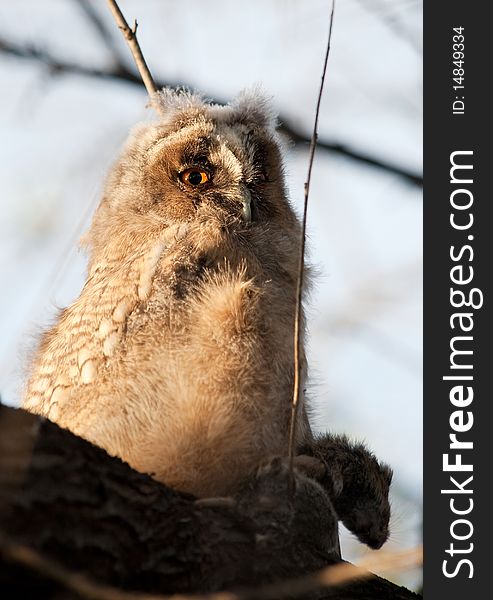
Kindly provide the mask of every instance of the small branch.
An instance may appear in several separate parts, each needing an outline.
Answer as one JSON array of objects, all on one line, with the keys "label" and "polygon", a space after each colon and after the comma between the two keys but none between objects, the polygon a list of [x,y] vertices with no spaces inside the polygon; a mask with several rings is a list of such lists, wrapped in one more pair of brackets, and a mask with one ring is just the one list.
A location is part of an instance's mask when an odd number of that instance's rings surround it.
[{"label": "small branch", "polygon": [[397,7],[383,3],[376,2],[375,0],[372,2],[368,2],[368,0],[357,0],[358,4],[364,9],[375,15],[375,17],[381,19],[384,24],[391,30],[394,35],[401,39],[406,39],[414,50],[422,57],[423,53],[422,48],[420,45],[400,20],[391,14],[392,8],[396,12],[402,10],[402,7],[398,6]]},{"label": "small branch", "polygon": [[122,32],[128,44],[133,56],[136,65],[154,107],[159,113],[159,106],[155,100],[157,89],[138,42],[136,34],[137,28],[137,21],[135,21],[134,28],[130,28],[116,1],[117,0],[108,0],[108,4],[110,9],[119,28]]},{"label": "small branch", "polygon": [[[119,62],[117,68],[111,70],[94,68],[61,60],[47,52],[36,47],[19,45],[0,37],[0,51],[8,55],[27,60],[33,60],[43,64],[55,74],[72,74],[88,77],[121,81],[135,85],[142,86],[142,79]],[[374,157],[350,148],[344,144],[318,138],[316,145],[319,149],[334,153],[359,163],[367,165],[397,176],[416,186],[423,187],[423,179],[421,173],[415,173],[397,165],[393,165]],[[287,136],[297,145],[310,144],[310,138],[289,123],[289,119],[284,118],[281,114],[279,131]],[[192,89],[186,82],[155,81],[157,88],[167,87]],[[224,99],[215,98],[215,102],[219,104],[227,104]],[[213,99],[213,93],[204,95]]]},{"label": "small branch", "polygon": [[101,18],[99,13],[94,6],[91,0],[74,0],[75,3],[98,34],[101,40],[111,53],[114,63],[120,66],[124,66],[122,57],[120,51],[120,45],[116,43],[113,34],[106,25],[105,20]]},{"label": "small branch", "polygon": [[95,78],[119,80],[141,86],[142,82],[141,77],[119,66],[115,69],[107,70],[91,67],[72,62],[59,59],[48,52],[33,45],[22,46],[0,38],[0,52],[18,58],[36,61],[42,64],[53,74],[72,74]]},{"label": "small branch", "polygon": [[[338,142],[334,142],[317,138],[316,148],[337,154],[356,162],[382,170],[390,174],[396,175],[411,184],[419,187],[423,187],[423,176],[419,173],[410,171],[403,167],[391,164],[372,156],[350,148],[344,144]],[[290,138],[297,145],[310,143],[310,139],[305,134],[294,127],[280,115],[280,120],[281,124],[279,130]]]},{"label": "small branch", "polygon": [[294,380],[288,451],[290,486],[292,492],[294,483],[293,470],[297,421],[299,404],[301,380],[301,363],[300,359],[301,349],[300,321],[301,319],[302,297],[304,277],[304,269],[306,234],[307,219],[309,192],[316,145],[318,135],[317,131],[321,104],[330,49],[335,5],[335,0],[332,0],[328,38],[316,108],[314,123],[309,152],[308,174],[304,187],[304,203],[302,223],[301,241],[299,255],[296,305],[294,327]]}]

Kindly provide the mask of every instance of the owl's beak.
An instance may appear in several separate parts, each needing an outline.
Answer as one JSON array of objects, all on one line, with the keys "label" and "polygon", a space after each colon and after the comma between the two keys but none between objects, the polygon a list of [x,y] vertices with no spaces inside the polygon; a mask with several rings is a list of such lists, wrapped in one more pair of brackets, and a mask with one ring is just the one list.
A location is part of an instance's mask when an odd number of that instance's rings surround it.
[{"label": "owl's beak", "polygon": [[243,204],[242,209],[242,216],[246,222],[251,222],[252,220],[251,199],[251,195],[249,190],[245,186],[242,203]]}]

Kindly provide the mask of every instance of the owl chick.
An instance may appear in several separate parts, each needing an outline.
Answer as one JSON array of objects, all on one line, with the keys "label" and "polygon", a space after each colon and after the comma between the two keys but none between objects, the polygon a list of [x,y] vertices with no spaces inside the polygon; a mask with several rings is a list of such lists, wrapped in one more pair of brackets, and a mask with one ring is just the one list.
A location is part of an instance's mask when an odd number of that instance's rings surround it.
[{"label": "owl chick", "polygon": [[[300,227],[286,196],[279,139],[275,130],[276,122],[267,102],[254,93],[244,93],[228,106],[212,105],[194,94],[164,90],[159,95],[163,115],[155,122],[140,124],[133,131],[109,175],[101,201],[84,241],[90,254],[87,279],[78,299],[60,314],[56,325],[42,337],[24,399],[24,408],[47,417],[171,487],[201,496],[232,494],[268,454],[286,454],[293,380],[293,336]],[[304,403],[298,428],[298,444],[308,441],[311,435]]]}]

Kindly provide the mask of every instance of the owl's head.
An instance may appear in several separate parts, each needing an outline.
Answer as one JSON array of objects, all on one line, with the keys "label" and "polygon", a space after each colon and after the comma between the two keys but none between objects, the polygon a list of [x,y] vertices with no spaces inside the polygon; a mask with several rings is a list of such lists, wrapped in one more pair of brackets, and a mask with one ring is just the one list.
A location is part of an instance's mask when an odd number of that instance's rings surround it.
[{"label": "owl's head", "polygon": [[200,96],[183,91],[163,90],[159,95],[162,113],[157,121],[138,125],[132,132],[122,153],[110,173],[102,202],[96,214],[90,235],[93,246],[115,231],[125,229],[134,236],[177,223],[204,222],[215,220],[223,228],[248,230],[257,226],[274,226],[282,223],[296,226],[296,220],[286,199],[280,145],[276,129],[276,119],[268,101],[256,92],[244,92],[230,105],[220,106],[204,101]]}]

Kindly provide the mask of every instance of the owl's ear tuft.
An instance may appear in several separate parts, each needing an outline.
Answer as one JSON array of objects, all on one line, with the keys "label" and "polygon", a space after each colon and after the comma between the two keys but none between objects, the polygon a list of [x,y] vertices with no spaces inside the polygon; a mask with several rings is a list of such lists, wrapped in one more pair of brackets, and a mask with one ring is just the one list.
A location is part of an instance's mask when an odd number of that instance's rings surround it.
[{"label": "owl's ear tuft", "polygon": [[180,87],[182,88],[164,88],[158,91],[157,94],[158,102],[162,110],[161,113],[164,117],[165,121],[169,115],[170,120],[178,112],[199,112],[203,111],[205,102],[203,98],[200,94],[191,91],[186,88]]},{"label": "owl's ear tuft", "polygon": [[257,86],[243,90],[231,104],[231,106],[234,110],[237,119],[245,123],[259,125],[268,129],[274,131],[278,125],[277,112],[274,110],[271,97],[268,97],[260,86]]}]

